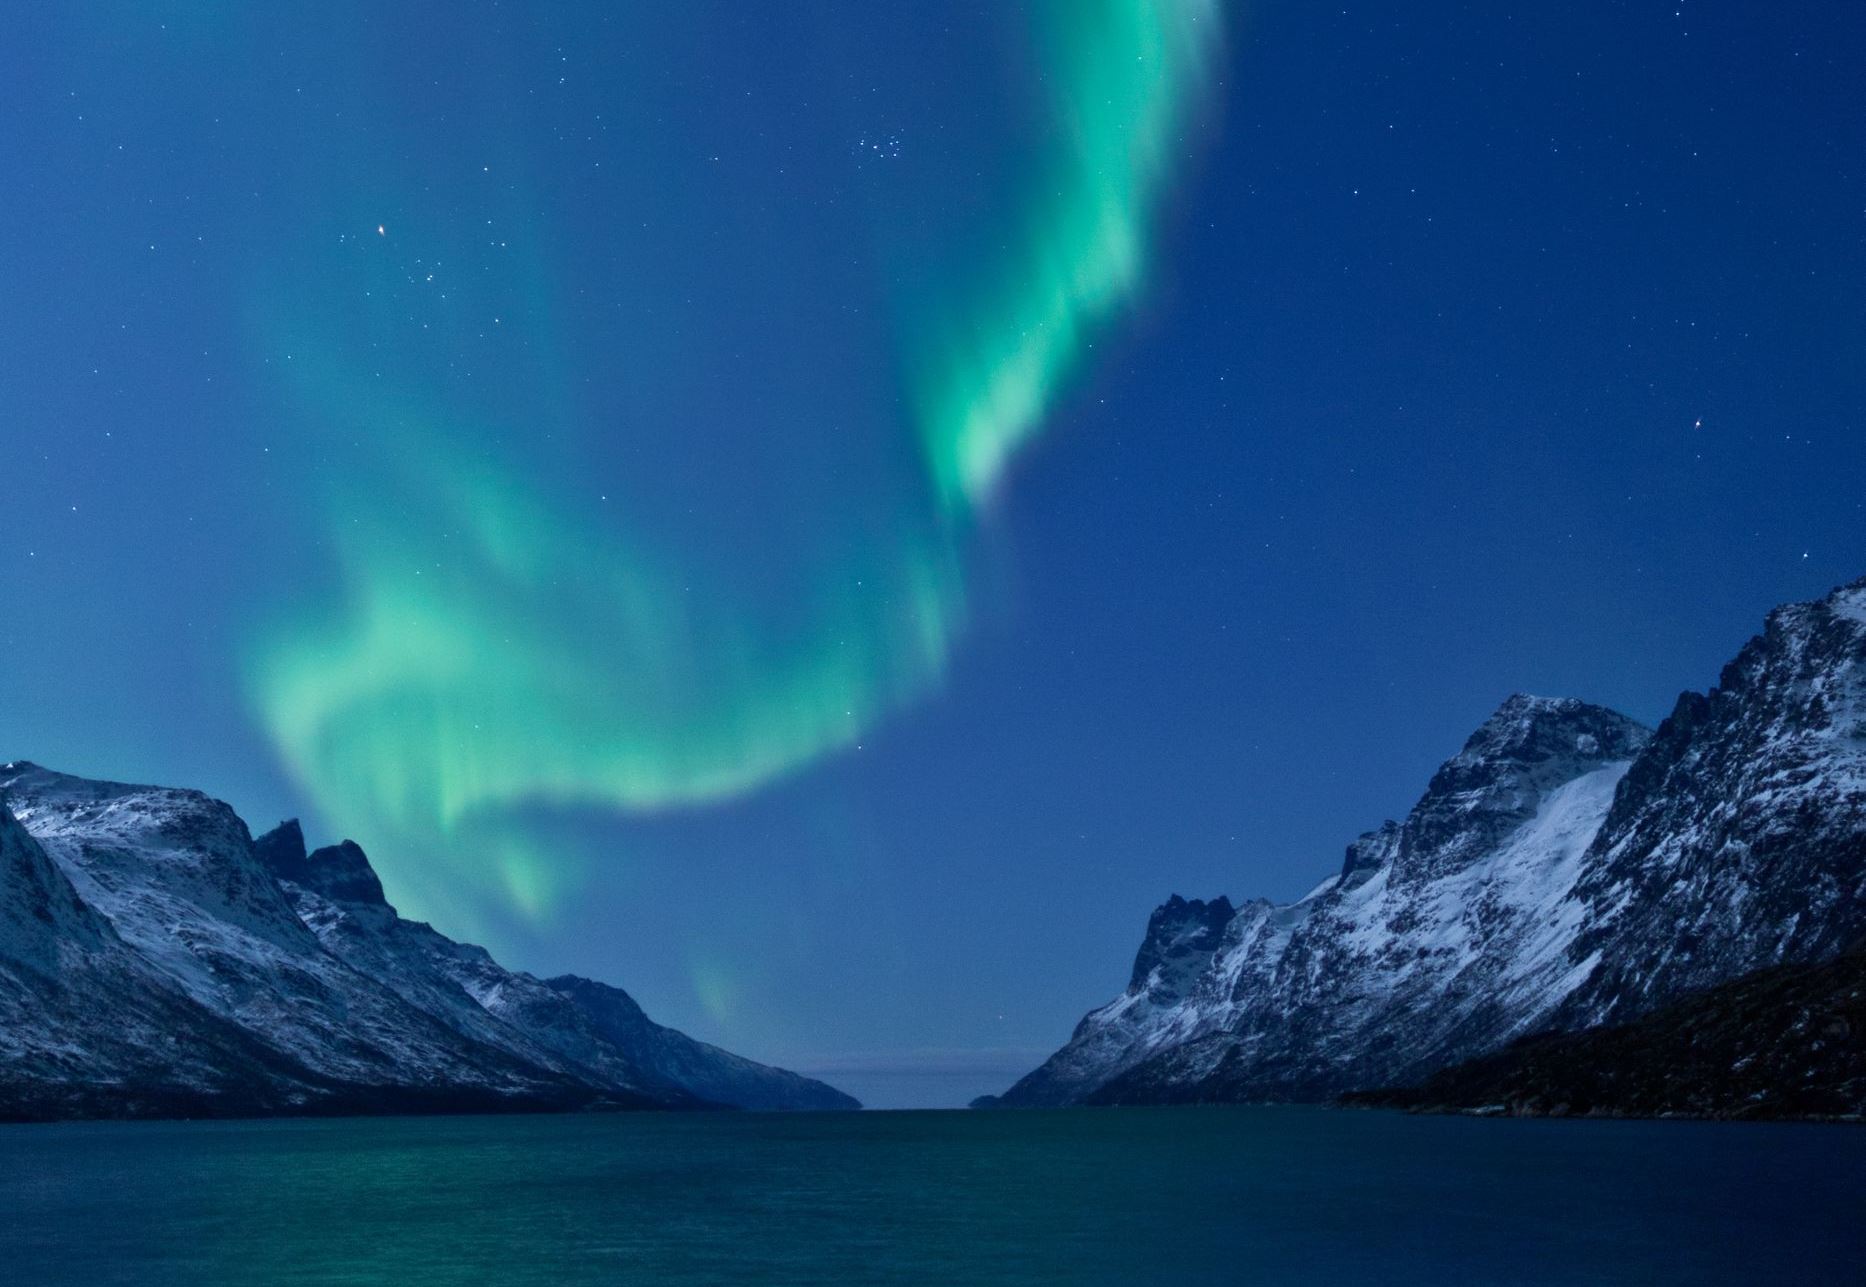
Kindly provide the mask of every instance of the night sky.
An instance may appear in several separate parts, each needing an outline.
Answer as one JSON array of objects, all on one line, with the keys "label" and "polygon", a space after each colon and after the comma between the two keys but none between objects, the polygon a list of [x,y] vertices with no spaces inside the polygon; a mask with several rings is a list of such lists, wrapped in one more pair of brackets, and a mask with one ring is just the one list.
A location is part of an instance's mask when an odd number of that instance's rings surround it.
[{"label": "night sky", "polygon": [[1169,894],[1296,897],[1333,869],[1351,837],[1410,806],[1434,766],[1511,691],[1581,696],[1656,722],[1682,687],[1704,688],[1769,608],[1866,572],[1866,8],[1853,3],[1225,4],[1212,0],[852,3],[98,3],[19,8],[0,47],[0,753],[87,775],[202,787],[260,827],[300,814],[313,838],[361,841],[400,908],[540,974],[576,970],[627,986],[661,1022],[832,1079],[875,1105],[956,1103],[1009,1083],[1122,985],[1149,908]]}]

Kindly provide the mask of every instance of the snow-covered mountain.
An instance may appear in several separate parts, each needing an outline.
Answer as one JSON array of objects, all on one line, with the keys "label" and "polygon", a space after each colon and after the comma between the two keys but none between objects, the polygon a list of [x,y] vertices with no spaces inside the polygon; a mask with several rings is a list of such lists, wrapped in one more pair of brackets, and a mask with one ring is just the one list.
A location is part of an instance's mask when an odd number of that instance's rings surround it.
[{"label": "snow-covered mountain", "polygon": [[348,841],[307,854],[299,824],[290,820],[255,842],[256,851],[276,877],[302,919],[332,955],[386,983],[406,1002],[452,1027],[516,1057],[582,1083],[624,1089],[674,1102],[768,1109],[842,1109],[860,1107],[854,1100],[820,1082],[751,1061],[652,1022],[626,991],[573,975],[544,980],[502,967],[482,948],[453,941],[424,923],[404,920],[388,902],[361,848]]},{"label": "snow-covered mountain", "polygon": [[1357,839],[1338,873],[1293,904],[1170,901],[1155,912],[1126,992],[1082,1020],[1067,1045],[991,1104],[1017,1105],[1328,1098],[1353,1088],[1408,1084],[1533,1031],[1619,1021],[1779,961],[1823,961],[1866,939],[1866,579],[1815,602],[1777,610],[1708,696],[1687,693],[1655,734],[1606,709],[1571,700],[1511,697],[1441,769],[1411,813]]},{"label": "snow-covered mountain", "polygon": [[120,939],[107,919],[80,900],[70,881],[25,828],[0,806],[0,1108],[7,1116],[32,1117],[177,1111],[205,1097],[227,1104],[230,1111],[264,1111],[281,1106],[281,1090],[291,1083],[290,1063],[176,992]]},{"label": "snow-covered mountain", "polygon": [[1590,851],[1588,873],[1577,895],[1589,911],[1572,951],[1578,963],[1596,963],[1558,1015],[1566,1028],[1623,1020],[1677,996],[1776,963],[1825,960],[1866,939],[1866,578],[1816,602],[1780,608],[1728,666],[1709,695],[1686,693],[1632,769]]},{"label": "snow-covered mountain", "polygon": [[[349,842],[308,854],[296,822],[255,840],[231,808],[198,792],[86,780],[21,762],[0,768],[0,1115],[316,1112],[471,1108],[668,1107],[841,1108],[856,1104],[826,1085],[734,1056],[651,1023],[624,994],[582,996],[583,980],[546,982],[501,968],[487,953],[396,915],[360,848]],[[617,1022],[623,1002],[637,1019]]]}]

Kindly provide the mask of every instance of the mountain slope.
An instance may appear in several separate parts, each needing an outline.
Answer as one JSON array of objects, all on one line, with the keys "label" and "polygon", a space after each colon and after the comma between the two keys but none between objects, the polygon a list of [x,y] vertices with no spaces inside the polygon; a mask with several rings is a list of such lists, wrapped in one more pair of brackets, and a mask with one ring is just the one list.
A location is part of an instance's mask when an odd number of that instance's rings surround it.
[{"label": "mountain slope", "polygon": [[[13,1118],[712,1106],[855,1107],[854,1101],[823,1085],[694,1043],[641,1017],[640,1053],[619,1041],[608,1009],[587,1009],[562,989],[500,967],[486,953],[396,916],[360,849],[348,842],[309,854],[295,822],[256,841],[229,807],[198,792],[87,780],[17,761],[0,767],[0,1116]],[[687,1065],[667,1068],[666,1048],[697,1050]],[[721,1095],[689,1089],[681,1073],[691,1072]]]},{"label": "mountain slope", "polygon": [[1495,1053],[1438,1072],[1417,1087],[1354,1093],[1345,1098],[1351,1104],[1429,1111],[1532,1116],[1678,1116],[1747,1119],[1798,1117],[1866,1119],[1866,952],[1854,951],[1820,964],[1779,964],[1681,999],[1628,1023],[1527,1037]]},{"label": "mountain slope", "polygon": [[11,1119],[79,1115],[129,1115],[181,1111],[278,1111],[307,1093],[307,1072],[187,998],[143,962],[119,938],[108,921],[81,900],[65,875],[4,805],[0,803],[0,1117]]},{"label": "mountain slope", "polygon": [[485,1046],[410,1006],[382,983],[331,955],[297,916],[279,885],[258,859],[246,827],[228,806],[198,792],[86,780],[17,763],[0,774],[0,796],[61,869],[84,902],[102,916],[142,963],[183,996],[331,1084],[415,1090],[455,1089],[495,1096],[552,1097],[571,1090],[567,1082]]},{"label": "mountain slope", "polygon": [[1777,609],[1705,696],[1687,692],[1634,767],[1589,855],[1589,871],[1577,894],[1590,911],[1573,950],[1578,961],[1598,954],[1600,963],[1557,1016],[1565,1028],[1622,1020],[1675,997],[1776,963],[1823,960],[1866,939],[1866,579],[1817,601]]},{"label": "mountain slope", "polygon": [[653,1022],[625,991],[593,980],[566,975],[544,981],[544,985],[571,1003],[600,1039],[628,1055],[647,1084],[674,1086],[708,1101],[738,1107],[780,1111],[860,1108],[858,1100],[819,1081],[752,1061]]},{"label": "mountain slope", "polygon": [[307,854],[298,823],[290,820],[255,843],[304,922],[331,953],[383,981],[411,1005],[478,1040],[585,1084],[662,1098],[672,1104],[717,1105],[753,1109],[851,1109],[860,1104],[823,1083],[730,1054],[652,1022],[624,991],[583,979],[541,979],[502,967],[482,948],[453,941],[426,924],[405,920],[388,904],[361,848],[348,841]]},{"label": "mountain slope", "polygon": [[[1186,900],[1175,894],[1152,914],[1125,993],[1109,1005],[1090,1013],[1078,1024],[1069,1043],[1002,1097],[984,1097],[975,1106],[1056,1106],[1066,1104],[1101,1085],[1111,1074],[1139,1063],[1160,1048],[1193,1032],[1204,1017],[1201,1009],[1188,1004],[1188,994],[1201,983],[1239,914],[1223,896],[1212,901]],[[1272,917],[1269,903],[1252,904],[1252,924],[1262,926]],[[1234,931],[1230,941],[1234,945],[1247,939],[1248,931]]]},{"label": "mountain slope", "polygon": [[1562,902],[1579,873],[1578,858],[1605,814],[1615,785],[1649,735],[1624,716],[1579,702],[1516,696],[1505,703],[1435,775],[1426,793],[1403,822],[1387,824],[1350,845],[1340,872],[1294,905],[1248,902],[1231,915],[1197,974],[1162,999],[1140,971],[1156,948],[1151,933],[1136,962],[1135,979],[1124,996],[1084,1019],[1070,1045],[1004,1095],[1004,1104],[1146,1101],[1221,1096],[1218,1086],[1248,1081],[1253,1096],[1308,1099],[1332,1087],[1434,1068],[1473,1043],[1502,1041],[1539,1017],[1572,985],[1560,949],[1573,923]]},{"label": "mountain slope", "polygon": [[[1539,1029],[1620,1021],[1773,962],[1821,961],[1866,938],[1866,580],[1816,602],[1779,609],[1707,696],[1688,694],[1653,736],[1615,713],[1577,702],[1513,697],[1440,769],[1412,813],[1357,840],[1339,872],[1294,905],[1249,902],[1236,910],[1192,979],[1159,990],[1140,970],[1122,997],[1085,1017],[1064,1049],[994,1102],[1010,1105],[1328,1098],[1358,1087],[1407,1084]],[[1140,960],[1154,951],[1152,926]]]}]

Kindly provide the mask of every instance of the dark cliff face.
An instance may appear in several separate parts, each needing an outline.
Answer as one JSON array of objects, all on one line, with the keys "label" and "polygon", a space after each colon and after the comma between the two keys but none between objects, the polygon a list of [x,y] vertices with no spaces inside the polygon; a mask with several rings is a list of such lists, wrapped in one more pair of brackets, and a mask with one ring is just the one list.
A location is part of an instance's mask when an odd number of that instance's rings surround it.
[{"label": "dark cliff face", "polygon": [[292,818],[254,841],[255,854],[277,879],[314,891],[334,901],[387,906],[384,891],[362,848],[351,839],[307,853],[299,821]]},{"label": "dark cliff face", "polygon": [[0,956],[37,970],[56,970],[62,949],[101,949],[111,938],[107,923],[83,902],[67,878],[13,816],[0,795]]},{"label": "dark cliff face", "polygon": [[1724,672],[1709,695],[1685,694],[1628,774],[1590,853],[1590,870],[1578,893],[1594,910],[1571,952],[1577,962],[1599,952],[1601,965],[1565,1006],[1560,1021],[1571,1027],[1625,1018],[1681,995],[1778,962],[1822,960],[1866,939],[1866,580],[1817,602],[1778,609]]},{"label": "dark cliff face", "polygon": [[1222,896],[1211,901],[1187,900],[1176,894],[1152,913],[1142,945],[1137,953],[1130,980],[1130,988],[1140,990],[1154,980],[1154,993],[1158,998],[1176,998],[1216,950],[1235,911],[1228,899]]},{"label": "dark cliff face", "polygon": [[283,821],[270,831],[254,838],[254,852],[259,861],[281,878],[294,879],[304,872],[307,849],[300,822],[296,818]]}]

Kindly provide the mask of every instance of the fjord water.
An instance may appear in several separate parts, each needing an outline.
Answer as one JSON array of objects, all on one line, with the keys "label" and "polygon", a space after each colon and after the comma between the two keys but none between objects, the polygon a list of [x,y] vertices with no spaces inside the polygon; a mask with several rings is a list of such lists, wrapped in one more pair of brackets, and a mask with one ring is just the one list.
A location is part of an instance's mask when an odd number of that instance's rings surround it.
[{"label": "fjord water", "polygon": [[0,1274],[17,1283],[215,1284],[1109,1283],[1663,1283],[1850,1282],[1866,1277],[1860,1232],[1866,1177],[1866,1130],[1850,1127],[1484,1120],[1325,1110],[1241,1108],[783,1115],[715,1114],[52,1125],[0,1127]]}]

